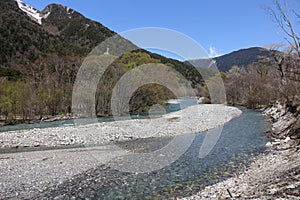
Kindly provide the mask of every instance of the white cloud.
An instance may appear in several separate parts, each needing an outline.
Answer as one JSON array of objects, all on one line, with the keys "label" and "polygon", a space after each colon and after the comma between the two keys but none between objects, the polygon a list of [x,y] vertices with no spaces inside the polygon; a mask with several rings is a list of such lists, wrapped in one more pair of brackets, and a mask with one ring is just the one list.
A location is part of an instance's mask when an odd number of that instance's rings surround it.
[{"label": "white cloud", "polygon": [[219,55],[215,47],[211,45],[210,44],[209,51],[209,57],[211,58],[219,56]]}]

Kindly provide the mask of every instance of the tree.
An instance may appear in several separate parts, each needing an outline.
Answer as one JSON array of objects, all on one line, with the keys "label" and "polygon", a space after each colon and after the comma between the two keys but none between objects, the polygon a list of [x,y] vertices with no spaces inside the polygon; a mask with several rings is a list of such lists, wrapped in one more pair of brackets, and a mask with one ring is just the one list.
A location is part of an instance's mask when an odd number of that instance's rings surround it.
[{"label": "tree", "polygon": [[294,10],[289,8],[288,4],[286,2],[282,5],[278,0],[275,0],[274,3],[275,9],[274,9],[270,7],[266,7],[266,8],[269,12],[277,24],[284,33],[285,35],[284,39],[287,41],[290,46],[292,51],[290,52],[293,52],[298,55],[299,58],[300,56],[300,39],[299,32],[297,35],[295,28],[295,22],[292,21],[291,13],[295,19],[300,19],[300,14],[298,13]]},{"label": "tree", "polygon": [[224,80],[226,91],[227,99],[228,103],[235,105],[244,105],[250,108],[255,108],[267,105],[278,98],[278,86],[279,82],[278,79],[274,79],[275,70],[269,67],[267,63],[263,62],[259,62],[259,68],[257,67],[257,63],[244,67],[239,67],[235,66],[228,72],[226,77]]},{"label": "tree", "polygon": [[265,77],[269,72],[271,63],[270,60],[259,60],[259,61],[252,63],[253,68],[254,68],[259,75],[260,75],[261,79]]},{"label": "tree", "polygon": [[[288,44],[288,48],[283,45],[274,45],[270,48],[274,59],[275,65],[276,70],[278,71],[280,76],[281,86],[279,89],[283,97],[288,100],[295,97],[299,94],[300,72],[300,36],[297,32],[296,25],[295,25],[297,20],[300,20],[300,15],[295,10],[290,8],[286,2],[282,3],[278,0],[275,0],[273,8],[271,7],[267,7],[266,10],[270,13],[273,18],[275,22],[284,33],[284,38]],[[280,49],[284,49],[284,52],[277,51]]]}]

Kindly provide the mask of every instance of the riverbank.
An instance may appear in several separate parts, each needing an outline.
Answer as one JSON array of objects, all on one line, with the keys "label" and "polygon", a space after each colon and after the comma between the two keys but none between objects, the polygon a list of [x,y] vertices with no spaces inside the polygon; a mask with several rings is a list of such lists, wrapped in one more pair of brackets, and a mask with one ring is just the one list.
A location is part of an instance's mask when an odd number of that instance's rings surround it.
[{"label": "riverbank", "polygon": [[198,199],[228,199],[232,198],[249,199],[300,199],[300,148],[299,143],[300,136],[299,121],[300,105],[295,102],[276,102],[275,104],[268,107],[262,112],[269,117],[272,124],[271,130],[267,132],[267,135],[273,139],[265,145],[268,147],[266,152],[254,158],[250,166],[246,171],[231,178],[213,185],[206,187],[191,197],[183,198],[183,200]]},{"label": "riverbank", "polygon": [[[1,178],[0,185],[0,199],[30,199],[35,196],[52,187],[54,188],[62,183],[66,181],[72,181],[74,177],[84,174],[96,171],[102,181],[93,183],[98,187],[106,183],[103,187],[109,187],[110,182],[121,182],[124,178],[124,174],[115,170],[110,170],[105,167],[99,167],[111,160],[124,155],[124,153],[132,151],[128,145],[121,150],[114,145],[106,145],[112,142],[127,141],[139,138],[159,137],[160,140],[168,136],[174,136],[180,134],[205,131],[219,126],[235,117],[239,116],[241,112],[239,109],[222,105],[195,105],[187,108],[183,110],[165,115],[160,118],[97,123],[88,125],[69,127],[38,129],[0,133],[0,151],[19,149],[26,150],[28,147],[30,151],[14,153],[10,152],[0,154],[0,174]],[[82,184],[90,188],[90,186],[86,177],[82,177],[83,181]],[[54,148],[51,150],[43,150],[44,146]],[[118,180],[115,180],[110,176],[116,176]],[[33,152],[30,147],[37,148]],[[69,148],[59,149],[59,147],[71,147]],[[77,145],[82,145],[78,148],[73,148]],[[97,160],[93,155],[97,154]]]},{"label": "riverbank", "polygon": [[182,200],[203,199],[231,199],[231,197],[239,199],[287,199],[285,200],[294,199],[299,199],[300,195],[300,162],[299,149],[295,146],[291,146],[288,144],[284,144],[270,148],[264,153],[254,158],[250,167],[246,171],[231,178],[213,185],[209,186],[190,197],[182,198]]},{"label": "riverbank", "polygon": [[180,111],[167,114],[160,118],[127,120],[123,121],[104,122],[85,125],[78,125],[67,127],[47,128],[5,132],[0,133],[0,150],[4,148],[16,148],[49,147],[69,146],[84,145],[90,145],[107,144],[116,141],[123,141],[140,138],[161,137],[174,136],[178,135],[202,132],[220,126],[241,114],[240,110],[236,108],[222,105],[194,105]]},{"label": "riverbank", "polygon": [[[25,119],[25,120],[20,117],[17,117],[17,118],[13,120],[8,120],[4,118],[6,117],[0,116],[0,128],[3,127],[8,126],[12,126],[22,124],[30,124],[46,122],[50,122],[61,121],[65,120],[78,119],[78,117],[73,115],[69,113],[66,114],[51,116],[50,115],[41,117],[37,117],[30,119]],[[11,121],[9,122],[7,124],[7,121]]]}]

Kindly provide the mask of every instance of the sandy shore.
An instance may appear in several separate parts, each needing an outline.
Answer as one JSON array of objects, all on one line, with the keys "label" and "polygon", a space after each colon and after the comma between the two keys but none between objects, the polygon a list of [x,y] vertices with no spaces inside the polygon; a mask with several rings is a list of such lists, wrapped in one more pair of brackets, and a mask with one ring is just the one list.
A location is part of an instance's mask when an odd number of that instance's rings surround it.
[{"label": "sandy shore", "polygon": [[[112,142],[129,140],[139,138],[160,137],[181,135],[200,132],[220,126],[242,113],[239,109],[232,107],[221,105],[196,105],[174,113],[167,114],[160,118],[122,121],[99,123],[81,126],[38,129],[19,131],[6,132],[0,133],[0,150],[11,149],[16,149],[37,148],[37,151],[33,151],[14,153],[1,153],[0,156],[0,199],[7,199],[14,198],[19,199],[30,198],[30,196],[41,192],[52,185],[56,185],[71,178],[76,175],[105,163],[125,153],[109,145]],[[82,148],[59,149],[54,150],[57,147],[76,147],[77,144]],[[40,151],[42,147],[53,147],[54,149]],[[97,153],[97,159],[91,156],[91,155]]]}]

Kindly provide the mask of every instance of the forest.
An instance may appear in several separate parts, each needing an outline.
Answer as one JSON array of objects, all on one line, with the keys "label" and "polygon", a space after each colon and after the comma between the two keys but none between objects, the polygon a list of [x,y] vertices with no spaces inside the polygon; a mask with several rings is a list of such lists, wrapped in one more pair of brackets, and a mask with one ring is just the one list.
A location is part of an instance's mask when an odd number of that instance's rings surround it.
[{"label": "forest", "polygon": [[[72,92],[77,73],[88,54],[100,43],[116,34],[101,24],[95,21],[86,18],[75,10],[70,17],[63,6],[54,4],[49,5],[41,12],[46,12],[51,8],[51,15],[44,19],[42,26],[34,22],[20,10],[15,1],[0,1],[0,40],[1,44],[0,59],[0,124],[5,125],[20,123],[36,122],[53,116],[62,115],[68,115],[72,114]],[[96,98],[97,104],[95,107],[98,116],[106,116],[111,115],[109,98],[114,85],[124,73],[140,65],[148,63],[160,63],[165,64],[175,69],[189,80],[194,88],[203,85],[201,77],[196,70],[184,63],[142,50],[136,52],[129,52],[117,58],[107,71],[104,78],[100,81]],[[170,91],[165,88],[158,85],[149,85],[141,88],[133,95],[131,112],[142,112],[147,111],[147,108],[155,103],[162,103],[174,96]],[[106,98],[100,100],[100,96]],[[132,45],[129,41],[125,41],[129,44]]]},{"label": "forest", "polygon": [[224,82],[226,86],[227,98],[228,102],[234,105],[245,105],[251,108],[262,108],[278,101],[282,102],[293,109],[295,113],[300,111],[295,110],[300,104],[300,40],[300,35],[296,31],[297,21],[291,19],[300,20],[300,14],[293,9],[289,8],[287,4],[282,4],[278,1],[274,1],[274,8],[266,7],[265,9],[271,16],[276,24],[285,36],[284,38],[287,45],[283,44],[275,44],[269,45],[269,49],[272,56],[271,59],[262,60],[255,62],[248,66],[241,67],[234,66],[226,75]]},{"label": "forest", "polygon": [[[85,18],[78,13],[71,19],[55,15],[49,17],[41,27],[3,3],[0,3],[0,24],[0,39],[2,46],[0,58],[0,120],[2,125],[31,122],[41,120],[49,116],[72,114],[72,92],[77,73],[88,52],[100,42],[109,37],[113,36],[115,33],[98,23]],[[300,75],[300,57],[299,36],[295,31],[293,22],[288,18],[292,14],[299,20],[299,14],[294,11],[290,13],[277,2],[274,9],[266,8],[277,24],[286,35],[288,46],[276,44],[268,47],[271,58],[263,59],[244,65],[231,66],[228,70],[228,62],[219,68],[225,68],[229,71],[220,72],[225,86],[228,104],[245,106],[253,109],[265,107],[279,99],[289,102],[292,107],[299,103]],[[185,77],[196,92],[196,95],[210,97],[208,86],[214,84],[214,76],[204,82],[202,77],[195,67],[183,62],[167,58],[141,49],[136,51],[126,53],[116,59],[105,72],[97,87],[95,111],[98,117],[112,115],[110,102],[113,88],[120,78],[127,72],[147,63],[161,63],[176,70]],[[163,86],[155,84],[148,84],[136,90],[130,101],[130,113],[147,112],[153,104],[164,104],[167,100],[176,96],[173,92]],[[58,5],[57,10],[61,9]]]},{"label": "forest", "polygon": [[[73,85],[78,71],[82,63],[81,57],[71,56],[61,57],[53,56],[55,57],[44,59],[37,59],[32,65],[20,72],[16,70],[4,70],[0,71],[3,74],[0,87],[0,107],[1,115],[5,124],[25,123],[32,121],[40,120],[48,116],[71,114],[72,96]],[[150,57],[152,54],[140,50],[133,52],[129,52],[116,59],[105,72],[97,87],[96,100],[96,112],[97,116],[108,116],[112,115],[110,105],[112,91],[115,85],[122,76],[127,72],[143,64],[156,63],[163,63],[159,59]],[[134,93],[130,102],[130,113],[136,113],[147,112],[152,105],[157,104],[164,105],[168,99],[176,97],[173,93],[165,87],[157,84],[149,84],[140,88]],[[182,66],[176,66],[181,69],[181,74],[185,74],[187,78],[195,89],[203,86],[201,75],[193,67],[181,63]],[[164,63],[168,66],[174,67],[178,61],[165,59],[169,63]]]}]

